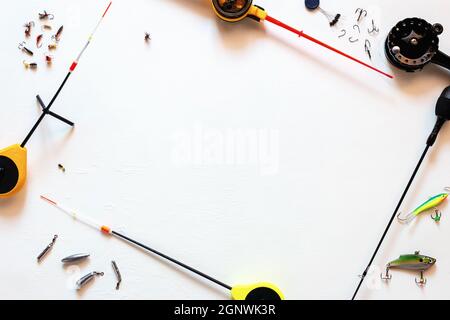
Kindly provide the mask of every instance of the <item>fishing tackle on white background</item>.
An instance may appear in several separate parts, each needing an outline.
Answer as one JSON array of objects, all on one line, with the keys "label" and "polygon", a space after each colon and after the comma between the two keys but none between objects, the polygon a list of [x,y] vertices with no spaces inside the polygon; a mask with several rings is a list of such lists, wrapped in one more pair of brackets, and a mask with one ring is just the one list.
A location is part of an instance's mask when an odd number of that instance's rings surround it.
[{"label": "fishing tackle on white background", "polygon": [[139,247],[147,251],[173,263],[180,267],[185,269],[226,289],[231,292],[231,297],[235,300],[284,300],[283,294],[277,286],[267,282],[262,282],[250,284],[230,286],[182,262],[177,260],[142,243],[114,230],[108,226],[100,223],[89,217],[83,215],[73,210],[69,209],[46,197],[41,196],[42,199],[65,213],[74,219],[79,221],[107,235],[115,237],[135,246]]},{"label": "fishing tackle on white background", "polygon": [[43,34],[41,34],[37,36],[36,41],[36,46],[37,48],[41,48],[42,46]]},{"label": "fishing tackle on white background", "polygon": [[[47,53],[45,56],[46,63],[50,65],[51,63],[52,65],[53,60],[53,56]],[[61,168],[65,170],[62,171],[64,171],[66,170],[63,168]]]},{"label": "fishing tackle on white background", "polygon": [[150,33],[146,32],[145,33],[144,39],[147,43],[148,42],[151,40],[151,36]]},{"label": "fishing tackle on white background", "polygon": [[379,28],[375,25],[375,22],[373,18],[371,21],[371,29],[369,29],[367,30],[369,34],[374,35],[380,32]]},{"label": "fishing tackle on white background", "polygon": [[64,29],[64,28],[62,25],[52,37],[53,40],[57,42],[59,42],[62,35],[62,33]]},{"label": "fishing tackle on white background", "polygon": [[58,237],[58,235],[54,235],[54,236],[50,244],[38,255],[37,260],[39,262],[48,254],[53,247]]},{"label": "fishing tackle on white background", "polygon": [[52,30],[52,26],[47,24],[44,24],[41,26],[41,30],[46,31]]},{"label": "fishing tackle on white background", "polygon": [[[355,299],[370,268],[378,252],[381,247],[386,236],[412,184],[429,150],[433,147],[442,128],[447,121],[450,120],[450,85],[444,89],[437,101],[435,111],[437,117],[435,125],[426,142],[426,145],[414,170],[397,204],[379,241],[365,269],[362,274],[361,278],[352,297],[352,301]],[[447,187],[446,191],[450,191]]]},{"label": "fishing tackle on white background", "polygon": [[57,43],[52,43],[48,45],[48,49],[51,50],[56,50],[57,48]]},{"label": "fishing tackle on white background", "polygon": [[402,70],[409,72],[420,71],[426,64],[433,63],[450,70],[450,56],[439,50],[439,35],[443,34],[444,28],[440,23],[431,24],[424,20],[419,18],[408,18],[399,22],[392,28],[387,37],[385,43],[385,52],[387,57],[391,64]]},{"label": "fishing tackle on white background", "polygon": [[345,31],[347,30],[343,29],[342,28],[341,33],[338,37],[339,38],[341,38],[345,36],[347,32]]},{"label": "fishing tackle on white background", "polygon": [[39,19],[42,20],[52,20],[54,19],[54,15],[44,10],[43,13],[38,13]]},{"label": "fishing tackle on white background", "polygon": [[369,57],[370,60],[372,60],[371,48],[371,44],[369,40],[367,38],[365,41],[365,51]]},{"label": "fishing tackle on white background", "polygon": [[433,216],[433,214],[430,215],[431,219],[435,221],[436,223],[440,222],[442,215],[442,213],[438,210],[436,209]]},{"label": "fishing tackle on white background", "polygon": [[24,23],[25,32],[24,30],[25,34],[26,37],[30,37],[31,35],[31,33],[32,29],[35,25],[34,21],[31,21],[29,22],[25,24]]},{"label": "fishing tackle on white background", "polygon": [[61,262],[65,264],[74,263],[80,262],[85,260],[89,258],[90,256],[90,254],[84,253],[80,253],[78,254],[74,254],[66,257],[61,260]]},{"label": "fishing tackle on white background", "polygon": [[101,272],[94,271],[87,274],[81,278],[76,282],[76,286],[77,290],[79,290],[89,283],[97,276],[104,276],[104,274],[105,273]]},{"label": "fishing tackle on white background", "polygon": [[24,59],[23,62],[23,66],[24,64],[25,68],[30,69],[37,69],[38,65],[37,63],[33,62],[26,62]]},{"label": "fishing tackle on white background", "polygon": [[384,275],[382,274],[380,275],[381,279],[386,280],[391,280],[393,276],[389,274],[390,269],[409,270],[416,271],[420,271],[420,278],[415,280],[416,284],[421,286],[426,284],[427,280],[424,277],[423,273],[430,268],[436,263],[436,259],[425,255],[421,255],[419,251],[417,251],[413,254],[408,254],[402,255],[397,259],[393,260],[386,265],[386,271]]},{"label": "fishing tackle on white background", "polygon": [[357,24],[356,23],[353,27],[353,31],[354,29],[356,31],[357,29],[358,33],[359,35],[361,33],[360,26]]},{"label": "fishing tackle on white background", "polygon": [[357,17],[357,21],[358,23],[362,21],[363,19],[363,18],[367,17],[368,12],[364,9],[362,8],[358,8],[355,10],[355,14],[359,17]]},{"label": "fishing tackle on white background", "polygon": [[333,14],[328,12],[324,10],[320,7],[320,0],[305,0],[305,4],[306,8],[310,10],[314,10],[319,9],[319,10],[327,19],[331,27],[336,25],[340,19],[341,18],[341,14]]},{"label": "fishing tackle on white background", "polygon": [[120,285],[122,281],[122,277],[118,267],[115,261],[111,261],[112,267],[117,279],[116,288],[116,290],[119,290]]},{"label": "fishing tackle on white background", "polygon": [[32,51],[25,46],[26,44],[26,42],[24,41],[20,43],[19,44],[18,49],[27,54],[31,56],[35,55],[34,54],[33,51]]},{"label": "fishing tackle on white background", "polygon": [[427,211],[431,209],[435,209],[436,210],[437,205],[438,206],[448,198],[448,193],[442,193],[437,195],[430,198],[404,217],[402,216],[402,212],[399,212],[397,216],[397,220],[401,223],[409,223],[422,213]]}]

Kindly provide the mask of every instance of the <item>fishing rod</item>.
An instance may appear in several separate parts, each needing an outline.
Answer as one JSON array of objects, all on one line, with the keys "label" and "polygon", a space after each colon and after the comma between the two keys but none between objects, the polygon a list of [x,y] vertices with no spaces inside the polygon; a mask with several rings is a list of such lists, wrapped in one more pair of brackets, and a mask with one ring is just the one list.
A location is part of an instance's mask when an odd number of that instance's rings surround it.
[{"label": "fishing rod", "polygon": [[45,196],[41,196],[42,199],[65,213],[74,219],[79,221],[103,233],[120,239],[135,246],[139,247],[173,263],[230,291],[233,300],[284,300],[284,296],[278,287],[268,282],[261,282],[252,284],[231,286],[208,275],[180,261],[169,256],[119,232],[106,225],[100,223],[89,217],[67,208],[52,200]]},{"label": "fishing rod", "polygon": [[4,198],[12,196],[21,190],[25,183],[27,175],[27,152],[26,145],[46,115],[49,115],[73,127],[75,123],[49,110],[50,109],[73,72],[77,66],[83,54],[91,42],[95,33],[106,15],[112,3],[112,0],[108,5],[90,36],[81,51],[71,65],[68,72],[47,107],[39,95],[35,96],[42,109],[42,113],[21,144],[15,144],[4,149],[0,150],[0,198]]},{"label": "fishing rod", "polygon": [[252,0],[211,0],[212,6],[215,13],[222,20],[230,22],[237,22],[242,20],[247,17],[251,18],[259,22],[264,21],[270,22],[303,38],[315,43],[323,47],[349,59],[361,65],[385,76],[392,79],[393,76],[370,65],[319,40],[307,34],[303,31],[298,30],[268,15],[266,11],[262,7],[252,4]]},{"label": "fishing rod", "polygon": [[439,133],[446,121],[450,120],[450,86],[448,86],[442,93],[437,101],[435,113],[437,117],[436,123],[426,142],[426,146],[418,162],[394,211],[386,227],[366,268],[362,274],[358,285],[352,297],[352,301],[355,299],[366,276],[391,226],[416,176],[430,148],[434,145]]}]

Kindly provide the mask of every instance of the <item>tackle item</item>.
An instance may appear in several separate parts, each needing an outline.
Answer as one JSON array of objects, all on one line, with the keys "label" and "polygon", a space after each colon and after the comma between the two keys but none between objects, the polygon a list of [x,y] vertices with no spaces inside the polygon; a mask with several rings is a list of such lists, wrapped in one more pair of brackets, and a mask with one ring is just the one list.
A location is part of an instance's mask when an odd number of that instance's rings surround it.
[{"label": "tackle item", "polygon": [[244,285],[230,286],[212,277],[169,256],[143,244],[125,235],[114,230],[108,226],[97,222],[89,217],[82,215],[75,211],[64,207],[56,202],[46,197],[41,196],[41,199],[56,207],[71,217],[108,235],[113,236],[133,245],[139,247],[148,251],[179,266],[224,288],[231,291],[231,297],[235,300],[283,300],[284,297],[280,290],[274,285],[269,283],[264,282],[248,285]]},{"label": "tackle item", "polygon": [[437,118],[436,123],[426,142],[426,146],[413,172],[393,213],[381,237],[369,262],[362,275],[358,285],[352,297],[352,301],[355,299],[362,284],[367,274],[369,269],[373,262],[396,216],[398,211],[404,200],[429,150],[434,144],[442,127],[446,121],[450,120],[450,86],[448,86],[442,93],[437,102],[435,111]]},{"label": "tackle item", "polygon": [[78,254],[74,254],[66,257],[61,260],[61,262],[66,264],[67,263],[73,263],[83,261],[89,258],[90,256],[90,254],[84,253],[80,253]]},{"label": "tackle item", "polygon": [[52,30],[52,26],[47,24],[45,24],[41,26],[41,29],[44,30]]},{"label": "tackle item", "polygon": [[56,50],[57,46],[57,43],[52,43],[48,45],[48,49],[51,50]]},{"label": "tackle item", "polygon": [[63,172],[65,172],[65,168],[62,164],[58,164],[58,168]]},{"label": "tackle item", "polygon": [[87,274],[81,278],[76,282],[76,287],[78,291],[90,282],[97,276],[103,276],[104,274],[105,273],[101,272],[94,271]]},{"label": "tackle item", "polygon": [[25,68],[29,69],[27,68],[32,69],[37,69],[38,66],[37,63],[33,62],[29,63],[24,60],[23,63],[25,67]]},{"label": "tackle item", "polygon": [[35,25],[34,21],[31,21],[29,22],[25,24],[24,23],[25,32],[24,30],[25,34],[26,37],[30,37],[31,35],[31,31],[32,29]]},{"label": "tackle item", "polygon": [[37,260],[39,262],[48,254],[53,247],[58,237],[58,235],[54,235],[54,236],[50,244],[38,255]]},{"label": "tackle item", "polygon": [[121,274],[115,261],[111,261],[112,267],[117,279],[116,288],[116,290],[119,290],[120,285],[122,281],[122,279]]},{"label": "tackle item", "polygon": [[53,56],[48,54],[46,54],[45,57],[46,63],[50,65],[53,61]]},{"label": "tackle item", "polygon": [[357,17],[357,21],[358,23],[362,21],[363,18],[367,17],[367,13],[368,14],[366,10],[362,8],[358,8],[355,10],[355,14],[359,17]]},{"label": "tackle item", "polygon": [[397,218],[400,223],[409,223],[413,220],[420,214],[431,209],[435,208],[448,198],[448,194],[446,193],[442,193],[433,197],[432,197],[404,217],[401,217],[401,212],[398,213]]},{"label": "tackle item", "polygon": [[151,39],[151,35],[147,32],[145,32],[144,40],[147,42],[149,42]]},{"label": "tackle item", "polygon": [[272,23],[301,37],[313,42],[336,53],[385,76],[389,78],[393,78],[393,76],[382,71],[364,62],[341,51],[309,35],[304,32],[287,25],[280,21],[268,15],[264,9],[256,5],[251,4],[253,0],[211,0],[213,9],[217,16],[223,20],[230,22],[236,22],[248,17],[258,21],[267,21]]},{"label": "tackle item", "polygon": [[391,64],[404,71],[411,72],[421,70],[426,65],[430,63],[434,63],[450,70],[450,57],[441,51],[439,51],[439,40],[438,36],[442,34],[443,30],[443,26],[439,23],[431,24],[424,20],[419,18],[408,18],[397,23],[387,36],[385,43],[385,52],[387,57]]},{"label": "tackle item", "polygon": [[370,60],[372,60],[371,48],[371,44],[369,40],[367,38],[365,41],[365,51],[369,57]]},{"label": "tackle item", "polygon": [[11,196],[21,190],[26,180],[27,170],[27,150],[25,146],[45,116],[50,115],[67,124],[73,127],[74,123],[50,111],[50,109],[70,76],[75,70],[82,55],[90,43],[93,36],[110,7],[112,2],[110,2],[107,8],[104,12],[94,30],[89,37],[87,42],[77,57],[70,66],[69,71],[48,105],[46,107],[39,95],[36,97],[43,110],[41,115],[24,140],[20,145],[16,144],[0,150],[0,168],[3,168],[4,173],[2,178],[0,180],[0,198],[3,198]]},{"label": "tackle item", "polygon": [[390,262],[386,265],[386,271],[385,275],[381,274],[380,277],[384,280],[391,280],[392,276],[388,273],[390,269],[411,270],[420,272],[420,276],[419,281],[416,277],[415,281],[417,285],[425,285],[427,281],[422,274],[436,263],[436,259],[428,256],[420,255],[420,251],[416,251],[414,254],[410,254],[402,255],[397,259]]},{"label": "tackle item", "polygon": [[433,217],[433,214],[430,215],[431,219],[435,221],[436,223],[440,222],[441,218],[442,215],[440,211],[436,209],[435,211],[435,215]]},{"label": "tackle item", "polygon": [[41,48],[42,46],[43,34],[41,34],[37,36],[36,41],[36,46],[37,48]]},{"label": "tackle item", "polygon": [[61,26],[56,33],[56,34],[52,36],[52,39],[57,42],[59,42],[64,28],[65,27]]},{"label": "tackle item", "polygon": [[18,48],[23,52],[31,56],[33,56],[33,52],[29,49],[26,46],[25,48],[26,42],[24,41],[20,43],[19,44]]},{"label": "tackle item", "polygon": [[367,30],[369,34],[374,35],[380,32],[379,28],[375,25],[375,22],[372,18],[371,23],[371,29],[369,29]]},{"label": "tackle item", "polygon": [[319,10],[328,20],[330,26],[335,26],[341,17],[341,14],[332,14],[324,10],[320,7],[320,0],[305,0],[305,4],[306,8],[310,10],[314,10],[319,9]]},{"label": "tackle item", "polygon": [[43,13],[39,13],[38,16],[39,14],[39,19],[42,20],[52,20],[54,19],[54,15],[44,10]]}]

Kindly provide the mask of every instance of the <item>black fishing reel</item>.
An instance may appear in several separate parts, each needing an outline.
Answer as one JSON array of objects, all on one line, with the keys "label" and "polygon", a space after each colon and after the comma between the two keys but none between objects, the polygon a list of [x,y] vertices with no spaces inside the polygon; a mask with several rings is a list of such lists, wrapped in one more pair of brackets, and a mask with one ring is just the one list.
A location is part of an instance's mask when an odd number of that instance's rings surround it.
[{"label": "black fishing reel", "polygon": [[450,57],[439,50],[439,40],[438,36],[443,33],[443,26],[438,23],[432,25],[423,19],[417,18],[408,18],[399,22],[390,32],[385,43],[385,50],[388,60],[395,66],[407,72],[413,72],[421,69],[430,62],[441,66],[450,70]]}]

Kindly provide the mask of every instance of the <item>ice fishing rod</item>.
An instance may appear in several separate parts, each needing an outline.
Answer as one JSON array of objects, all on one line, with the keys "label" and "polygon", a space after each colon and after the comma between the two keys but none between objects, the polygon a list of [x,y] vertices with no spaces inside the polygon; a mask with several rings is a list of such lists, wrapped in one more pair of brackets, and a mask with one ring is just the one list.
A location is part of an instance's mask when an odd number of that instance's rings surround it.
[{"label": "ice fishing rod", "polygon": [[417,164],[395,209],[386,227],[366,268],[362,274],[360,281],[352,297],[352,301],[355,299],[362,284],[389,230],[412,184],[428,151],[434,144],[442,127],[446,121],[450,120],[450,86],[448,86],[442,93],[437,101],[435,113],[437,117],[436,123],[430,135],[427,140],[425,148]]},{"label": "ice fishing rod", "polygon": [[73,127],[74,123],[51,111],[50,109],[63,88],[71,74],[73,73],[86,49],[92,41],[94,35],[113,2],[111,1],[105,10],[93,31],[90,35],[86,43],[77,57],[72,63],[67,74],[62,82],[48,105],[46,106],[39,95],[36,96],[38,102],[42,108],[42,113],[26,137],[21,144],[14,144],[4,149],[0,150],[0,198],[4,198],[12,196],[21,190],[25,183],[27,175],[27,150],[25,147],[27,143],[46,115],[50,115],[59,120]]},{"label": "ice fishing rod", "polygon": [[252,0],[211,0],[212,6],[216,15],[224,21],[233,22],[237,22],[242,20],[247,17],[251,18],[259,22],[262,21],[267,21],[272,23],[301,37],[313,42],[353,61],[361,65],[392,79],[393,76],[372,66],[321,41],[276,19],[268,15],[266,11],[262,7],[252,4]]},{"label": "ice fishing rod", "polygon": [[152,253],[177,265],[226,289],[231,291],[231,296],[233,300],[284,300],[284,296],[278,287],[268,282],[262,282],[246,285],[239,285],[231,286],[208,275],[182,262],[171,257],[148,246],[112,229],[112,228],[106,225],[99,223],[91,218],[81,214],[71,209],[66,208],[55,201],[41,195],[41,199],[42,199],[59,209],[71,217],[83,223],[100,231],[105,234],[118,238]]}]

